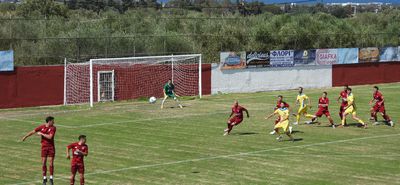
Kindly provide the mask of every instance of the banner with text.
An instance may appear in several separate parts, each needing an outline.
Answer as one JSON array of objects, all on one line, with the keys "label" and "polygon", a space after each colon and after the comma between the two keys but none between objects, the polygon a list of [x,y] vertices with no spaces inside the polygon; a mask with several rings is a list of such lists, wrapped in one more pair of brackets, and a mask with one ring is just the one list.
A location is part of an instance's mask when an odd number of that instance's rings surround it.
[{"label": "banner with text", "polygon": [[246,52],[246,63],[247,67],[266,67],[270,66],[269,53],[270,52],[251,51],[253,52]]},{"label": "banner with text", "polygon": [[294,50],[272,50],[270,53],[270,63],[271,67],[289,67],[294,66]]},{"label": "banner with text", "polygon": [[400,60],[400,47],[383,47],[385,48],[380,48],[380,62],[398,61]]},{"label": "banner with text", "polygon": [[379,60],[379,49],[376,47],[369,47],[367,48],[360,48],[359,51],[359,63],[363,63],[378,62]]},{"label": "banner with text", "polygon": [[10,51],[0,51],[0,71],[13,71],[14,69],[14,55],[12,50],[8,50]]},{"label": "banner with text", "polygon": [[330,65],[337,64],[338,62],[338,50],[336,49],[317,49],[316,54],[316,64],[319,65]]},{"label": "banner with text", "polygon": [[359,49],[357,48],[339,48],[338,51],[338,60],[337,64],[351,64],[358,63],[359,57]]},{"label": "banner with text", "polygon": [[294,64],[295,66],[308,65],[315,65],[316,55],[316,51],[315,49],[312,49],[308,50],[295,50],[294,53]]},{"label": "banner with text", "polygon": [[221,70],[240,69],[246,68],[246,52],[221,52],[220,55],[220,68]]}]

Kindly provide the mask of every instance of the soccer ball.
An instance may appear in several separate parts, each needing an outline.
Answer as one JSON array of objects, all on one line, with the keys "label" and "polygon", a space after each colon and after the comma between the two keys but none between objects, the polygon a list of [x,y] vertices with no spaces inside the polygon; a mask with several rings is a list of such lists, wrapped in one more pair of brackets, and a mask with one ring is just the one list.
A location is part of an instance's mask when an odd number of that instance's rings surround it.
[{"label": "soccer ball", "polygon": [[150,97],[149,99],[149,103],[153,104],[154,103],[158,100],[154,97]]}]

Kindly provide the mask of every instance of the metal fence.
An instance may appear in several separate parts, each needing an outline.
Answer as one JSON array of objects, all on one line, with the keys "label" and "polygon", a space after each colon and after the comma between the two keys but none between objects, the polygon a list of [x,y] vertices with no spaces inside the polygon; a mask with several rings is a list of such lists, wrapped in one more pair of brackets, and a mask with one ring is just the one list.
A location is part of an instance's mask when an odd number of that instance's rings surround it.
[{"label": "metal fence", "polygon": [[[286,34],[275,37],[274,33],[262,34],[248,31],[249,27],[254,26],[247,23],[248,18],[154,18],[139,21],[142,23],[131,27],[117,27],[130,20],[109,18],[103,19],[80,20],[56,19],[0,19],[0,50],[14,50],[16,65],[39,64],[43,65],[63,63],[63,58],[68,58],[78,62],[87,60],[91,58],[119,57],[134,56],[159,55],[196,53],[202,53],[206,62],[215,62],[219,60],[219,51],[249,51],[283,49],[297,49],[363,47],[380,47],[400,44],[400,33],[345,33],[323,34]],[[213,30],[206,32],[197,25],[202,24],[214,25],[219,24],[228,24],[233,22],[242,28],[238,31],[233,31],[228,28],[224,30]],[[157,29],[162,29],[150,35],[147,30],[152,28],[143,28],[149,25],[158,25]],[[177,32],[171,32],[169,27],[176,20]],[[179,30],[181,24],[184,30]],[[123,23],[114,24],[119,21]],[[64,29],[69,31],[63,33]],[[149,24],[145,25],[147,20]]]}]

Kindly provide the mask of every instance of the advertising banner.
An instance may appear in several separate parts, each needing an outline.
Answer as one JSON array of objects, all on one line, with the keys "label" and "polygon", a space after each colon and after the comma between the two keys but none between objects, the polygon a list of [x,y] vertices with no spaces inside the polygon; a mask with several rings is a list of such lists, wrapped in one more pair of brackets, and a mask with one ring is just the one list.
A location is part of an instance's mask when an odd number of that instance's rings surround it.
[{"label": "advertising banner", "polygon": [[252,67],[250,66],[259,67],[266,67],[270,66],[269,53],[270,52],[261,52],[254,51],[250,52],[246,52],[246,63],[247,67]]},{"label": "advertising banner", "polygon": [[294,64],[295,66],[308,65],[315,65],[316,55],[316,51],[315,49],[312,49],[308,50],[295,50],[294,53]]},{"label": "advertising banner", "polygon": [[221,52],[220,55],[220,68],[221,70],[240,69],[246,68],[246,52]]},{"label": "advertising banner", "polygon": [[376,47],[370,47],[366,48],[360,48],[359,51],[359,63],[365,63],[374,62],[378,62],[379,60],[379,49]]},{"label": "advertising banner", "polygon": [[337,64],[338,60],[338,53],[337,49],[317,49],[316,54],[316,64],[319,65],[330,65]]},{"label": "advertising banner", "polygon": [[14,55],[12,50],[8,50],[10,51],[0,51],[0,71],[13,71],[14,69]]},{"label": "advertising banner", "polygon": [[338,51],[338,64],[351,64],[358,63],[359,57],[359,49],[357,48],[339,48]]},{"label": "advertising banner", "polygon": [[270,63],[271,67],[289,67],[294,66],[294,50],[272,50],[270,53]]},{"label": "advertising banner", "polygon": [[398,61],[399,61],[400,57],[400,50],[399,52],[400,47],[383,47],[385,48],[380,48],[380,62]]}]

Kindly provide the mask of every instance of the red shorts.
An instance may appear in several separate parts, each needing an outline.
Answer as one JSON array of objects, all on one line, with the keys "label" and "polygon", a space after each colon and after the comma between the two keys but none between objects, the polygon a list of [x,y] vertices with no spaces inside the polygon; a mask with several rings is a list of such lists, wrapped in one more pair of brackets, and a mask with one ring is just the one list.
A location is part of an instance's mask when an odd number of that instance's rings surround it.
[{"label": "red shorts", "polygon": [[236,116],[232,118],[228,121],[229,124],[234,123],[234,125],[236,125],[240,124],[243,120],[244,119],[240,117],[236,117]]},{"label": "red shorts", "polygon": [[385,113],[385,106],[384,105],[380,106],[377,104],[375,104],[373,108],[374,112],[378,112]]},{"label": "red shorts", "polygon": [[41,157],[54,157],[55,155],[55,147],[53,146],[45,146],[47,147],[42,147],[41,152]]},{"label": "red shorts", "polygon": [[275,121],[275,125],[279,123],[280,121],[280,117],[278,117]]},{"label": "red shorts", "polygon": [[71,172],[72,174],[76,174],[76,172],[78,172],[82,174],[84,173],[84,164],[82,163],[71,163]]},{"label": "red shorts", "polygon": [[346,104],[341,104],[339,113],[341,114],[345,111],[344,108],[348,105]]},{"label": "red shorts", "polygon": [[315,116],[320,117],[323,115],[328,116],[326,117],[330,116],[330,114],[329,110],[323,109],[319,109],[315,115]]}]

